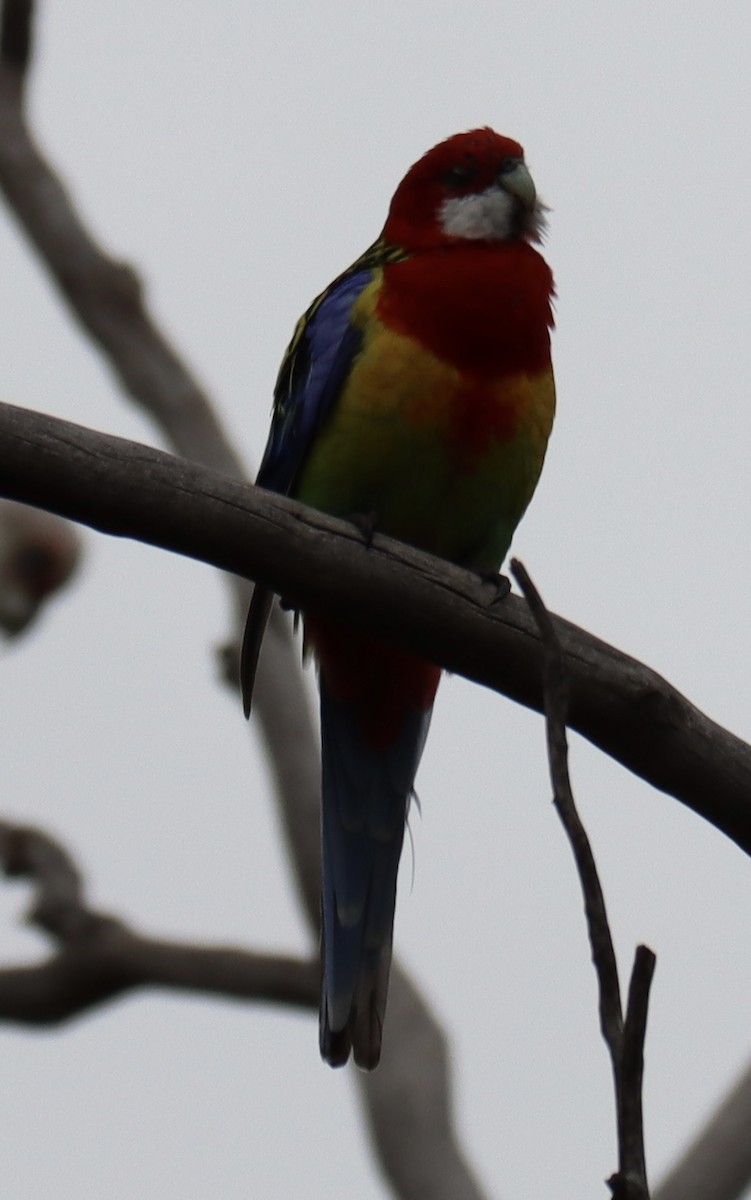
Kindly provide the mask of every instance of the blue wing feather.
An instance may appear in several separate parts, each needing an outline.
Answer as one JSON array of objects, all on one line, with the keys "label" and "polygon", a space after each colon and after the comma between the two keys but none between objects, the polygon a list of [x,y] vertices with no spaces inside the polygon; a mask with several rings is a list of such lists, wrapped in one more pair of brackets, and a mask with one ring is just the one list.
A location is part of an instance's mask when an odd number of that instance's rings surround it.
[{"label": "blue wing feather", "polygon": [[[275,389],[271,430],[256,481],[257,485],[284,495],[293,494],[296,482],[318,431],[333,408],[361,345],[361,335],[351,322],[352,307],[360,293],[372,278],[372,273],[379,260],[376,255],[394,254],[377,243],[314,301],[299,322],[282,362]],[[246,718],[250,715],[253,689],[262,640],[272,604],[272,595],[264,586],[255,586],[246,623],[240,658],[240,684]]]},{"label": "blue wing feather", "polygon": [[[367,251],[315,299],[298,323],[282,362],[275,389],[271,431],[256,481],[257,485],[285,495],[293,494],[297,480],[316,436],[334,406],[361,345],[361,336],[351,321],[352,308],[358,296],[371,280],[377,268],[406,257],[401,248],[386,244],[380,237]],[[264,587],[256,584],[247,618],[240,659],[240,680],[245,716],[250,715],[254,682],[263,635],[272,606],[272,594]]]},{"label": "blue wing feather", "polygon": [[291,493],[315,438],[339,395],[362,343],[361,333],[350,322],[352,306],[361,292],[372,279],[372,270],[358,270],[344,274],[314,303],[302,319],[283,362],[277,383],[271,431],[257,479],[258,485],[283,494]]},{"label": "blue wing feather", "polygon": [[362,343],[361,336],[351,323],[351,312],[357,297],[370,282],[376,269],[405,258],[405,252],[379,238],[313,302],[300,320],[284,356],[275,388],[271,430],[256,484],[282,494],[293,494],[296,481],[317,433],[334,406]]}]

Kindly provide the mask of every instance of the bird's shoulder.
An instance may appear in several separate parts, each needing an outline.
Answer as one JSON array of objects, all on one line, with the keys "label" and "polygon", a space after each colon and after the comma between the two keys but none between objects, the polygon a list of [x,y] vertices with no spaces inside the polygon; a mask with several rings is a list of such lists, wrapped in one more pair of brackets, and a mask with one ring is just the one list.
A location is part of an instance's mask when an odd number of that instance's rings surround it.
[{"label": "bird's shoulder", "polygon": [[399,247],[388,243],[381,236],[338,276],[314,299],[298,321],[291,340],[282,359],[275,389],[275,403],[279,402],[292,391],[295,379],[309,363],[311,356],[317,352],[322,354],[331,343],[336,344],[349,322],[352,306],[360,294],[371,281],[375,272],[388,265],[405,260],[410,256]]},{"label": "bird's shoulder", "polygon": [[292,489],[316,433],[325,419],[341,389],[362,342],[361,332],[352,321],[352,310],[358,298],[380,270],[407,257],[405,251],[380,237],[314,299],[298,322],[282,360],[275,387],[271,431],[257,479],[259,485],[286,494]]}]

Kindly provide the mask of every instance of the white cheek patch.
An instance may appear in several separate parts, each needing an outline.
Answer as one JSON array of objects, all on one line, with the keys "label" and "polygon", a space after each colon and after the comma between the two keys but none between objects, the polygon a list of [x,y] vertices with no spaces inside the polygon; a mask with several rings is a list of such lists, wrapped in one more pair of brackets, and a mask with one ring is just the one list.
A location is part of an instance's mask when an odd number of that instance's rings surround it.
[{"label": "white cheek patch", "polygon": [[446,199],[439,210],[439,219],[444,233],[449,236],[477,240],[506,240],[513,235],[518,228],[518,216],[517,203],[514,198],[497,186],[493,186],[480,193]]},{"label": "white cheek patch", "polygon": [[444,233],[449,236],[474,240],[494,240],[503,241],[525,235],[536,242],[544,235],[546,225],[545,206],[538,201],[532,210],[521,215],[517,198],[497,186],[491,186],[482,192],[446,199],[439,209],[439,221]]}]

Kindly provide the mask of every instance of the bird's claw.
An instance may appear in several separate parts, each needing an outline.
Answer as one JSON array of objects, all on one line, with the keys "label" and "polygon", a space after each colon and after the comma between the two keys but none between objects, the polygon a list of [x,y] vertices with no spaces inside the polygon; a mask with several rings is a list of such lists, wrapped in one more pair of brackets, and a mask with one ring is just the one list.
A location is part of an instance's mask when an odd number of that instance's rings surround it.
[{"label": "bird's claw", "polygon": [[510,581],[507,577],[496,572],[489,572],[481,576],[483,582],[488,583],[493,587],[494,593],[490,601],[491,607],[501,602],[511,593],[511,585]]},{"label": "bird's claw", "polygon": [[360,531],[367,549],[371,547],[376,530],[376,515],[374,511],[369,513],[352,513],[347,515],[346,519]]}]

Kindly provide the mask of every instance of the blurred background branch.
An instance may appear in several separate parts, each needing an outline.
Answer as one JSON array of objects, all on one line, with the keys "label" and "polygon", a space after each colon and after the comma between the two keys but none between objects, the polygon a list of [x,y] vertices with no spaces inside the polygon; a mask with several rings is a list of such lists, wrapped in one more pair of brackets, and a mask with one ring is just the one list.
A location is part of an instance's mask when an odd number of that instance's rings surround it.
[{"label": "blurred background branch", "polygon": [[751,1066],[747,1066],[697,1133],[685,1152],[672,1167],[654,1194],[654,1200],[737,1200],[747,1194],[751,1179]]},{"label": "blurred background branch", "polygon": [[258,1000],[318,1010],[319,962],[232,948],[191,945],[139,935],[120,920],[93,910],[86,901],[80,873],[64,847],[41,830],[0,822],[0,861],[6,876],[28,878],[36,891],[27,921],[54,940],[55,952],[38,965],[0,968],[0,1020],[30,1026],[62,1023],[134,989],[154,987],[201,993],[240,1000]]},{"label": "blurred background branch", "polygon": [[38,615],[46,602],[69,583],[78,568],[82,552],[82,540],[76,526],[50,513],[4,499],[0,503],[0,629],[11,638],[25,631]]},{"label": "blurred background branch", "polygon": [[[91,237],[64,186],[38,147],[26,120],[27,68],[32,56],[35,7],[29,0],[4,0],[0,17],[0,185],[8,205],[26,233],[69,308],[111,366],[125,393],[149,414],[169,446],[178,454],[231,477],[242,479],[244,472],[207,396],[156,325],[147,305],[135,270],[112,259]],[[393,975],[389,1022],[389,1053],[382,1056],[379,1085],[361,1083],[368,1123],[379,1159],[397,1196],[412,1196],[415,1179],[427,1175],[419,1185],[437,1199],[481,1196],[461,1150],[452,1123],[447,1052],[441,1027],[399,963]],[[278,612],[269,627],[259,666],[255,710],[264,738],[296,885],[315,937],[319,918],[319,751],[296,652],[287,622]],[[227,577],[235,612],[232,639],[238,641],[249,598],[249,584],[237,577]]]}]

